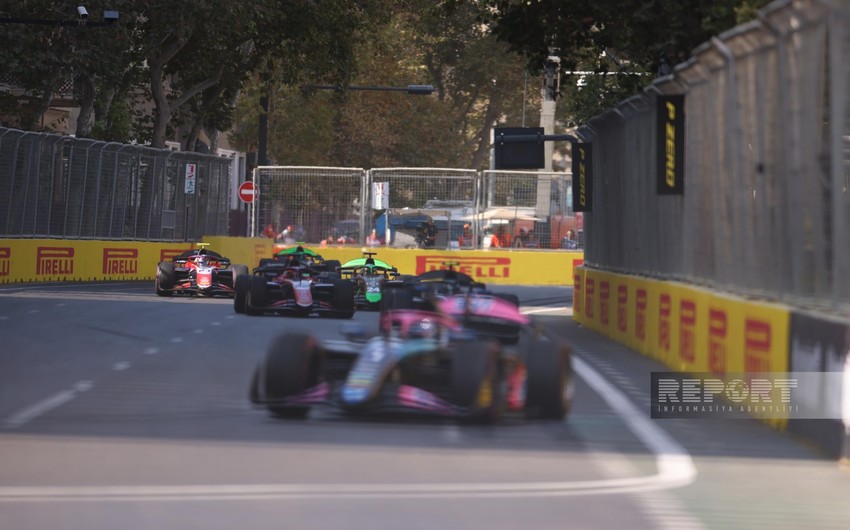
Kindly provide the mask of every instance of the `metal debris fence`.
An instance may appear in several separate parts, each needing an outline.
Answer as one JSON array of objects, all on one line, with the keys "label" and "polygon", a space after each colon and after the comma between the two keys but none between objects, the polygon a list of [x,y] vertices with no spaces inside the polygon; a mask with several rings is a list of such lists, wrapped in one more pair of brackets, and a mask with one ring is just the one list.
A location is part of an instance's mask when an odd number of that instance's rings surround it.
[{"label": "metal debris fence", "polygon": [[[591,212],[585,215],[587,238],[586,263],[609,270],[684,281],[790,303],[833,307],[850,302],[850,148],[850,5],[809,0],[776,1],[762,11],[757,20],[730,30],[700,47],[668,77],[656,80],[644,93],[589,121],[577,134],[593,144],[594,193]],[[685,95],[684,194],[660,196],[656,191],[657,170],[656,139],[656,105],[658,95]]]},{"label": "metal debris fence", "polygon": [[525,171],[484,171],[444,168],[376,168],[372,169],[292,166],[266,166],[255,169],[253,180],[258,193],[251,210],[251,235],[271,237],[288,243],[373,245],[397,248],[477,248],[489,246],[493,233],[503,225],[514,235],[524,234],[523,228],[537,235],[535,242],[521,236],[512,238],[516,247],[558,249],[567,230],[580,231],[581,221],[570,209],[571,174],[566,173]]},{"label": "metal debris fence", "polygon": [[206,235],[227,235],[230,212],[230,169],[231,159],[198,153],[163,150],[136,145],[108,143],[59,135],[0,128],[0,237],[80,239],[105,239],[183,241],[196,240]]}]

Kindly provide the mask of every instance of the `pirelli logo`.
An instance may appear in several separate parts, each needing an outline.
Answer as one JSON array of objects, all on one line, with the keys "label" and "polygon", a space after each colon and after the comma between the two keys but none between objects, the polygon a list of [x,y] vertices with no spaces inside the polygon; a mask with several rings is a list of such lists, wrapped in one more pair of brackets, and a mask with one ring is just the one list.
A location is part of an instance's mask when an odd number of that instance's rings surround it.
[{"label": "pirelli logo", "polygon": [[71,275],[74,271],[74,263],[75,249],[71,247],[37,247],[36,262],[36,276]]},{"label": "pirelli logo", "polygon": [[255,262],[258,263],[262,259],[266,257],[267,253],[266,246],[264,245],[255,245],[254,250]]},{"label": "pirelli logo", "polygon": [[416,256],[416,275],[429,271],[449,268],[444,264],[448,262],[454,263],[455,270],[477,279],[510,278],[511,258],[495,257],[458,258],[452,255],[442,255],[430,256]]},{"label": "pirelli logo", "polygon": [[160,249],[160,256],[159,261],[161,262],[165,261],[169,261],[183,253],[186,249]]},{"label": "pirelli logo", "polygon": [[648,300],[648,294],[646,289],[642,288],[637,288],[635,295],[635,334],[638,339],[642,341],[646,340],[646,328]]},{"label": "pirelli logo", "polygon": [[658,194],[682,194],[684,190],[684,179],[685,103],[683,95],[667,95],[657,97],[657,162],[658,166],[657,189]]},{"label": "pirelli logo", "polygon": [[620,283],[617,287],[617,330],[621,333],[626,333],[628,326],[628,286]]},{"label": "pirelli logo", "polygon": [[11,268],[10,266],[11,260],[11,247],[0,247],[0,277],[9,276]]},{"label": "pirelli logo", "polygon": [[600,291],[599,296],[600,302],[600,321],[602,325],[607,327],[609,325],[610,297],[610,282],[606,280],[602,280],[600,283]]},{"label": "pirelli logo", "polygon": [[681,360],[688,363],[695,363],[696,353],[696,337],[697,315],[696,302],[692,300],[682,299],[680,302],[680,308],[679,345],[679,355]]},{"label": "pirelli logo", "polygon": [[128,248],[104,248],[102,260],[102,273],[105,275],[119,275],[136,274],[138,271],[138,249]]},{"label": "pirelli logo", "polygon": [[661,293],[659,300],[659,305],[658,322],[659,326],[658,331],[658,347],[665,352],[669,352],[671,348],[671,326],[672,304],[671,294]]},{"label": "pirelli logo", "polygon": [[726,360],[728,329],[728,316],[725,310],[713,308],[709,308],[708,343],[709,365],[710,372],[721,374],[726,373]]},{"label": "pirelli logo", "polygon": [[771,332],[771,326],[769,322],[752,318],[747,318],[745,322],[744,335],[744,366],[746,372],[766,372],[770,371]]}]

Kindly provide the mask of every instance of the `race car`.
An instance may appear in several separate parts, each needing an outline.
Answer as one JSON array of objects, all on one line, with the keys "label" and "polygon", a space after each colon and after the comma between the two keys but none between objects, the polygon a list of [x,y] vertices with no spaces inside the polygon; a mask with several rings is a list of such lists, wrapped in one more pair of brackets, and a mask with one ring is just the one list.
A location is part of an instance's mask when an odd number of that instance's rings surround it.
[{"label": "race car", "polygon": [[375,252],[363,251],[363,257],[353,259],[344,263],[338,268],[342,278],[352,281],[355,287],[355,301],[358,308],[376,310],[380,308],[383,288],[391,282],[401,282],[404,278],[399,273],[396,268],[381,260],[374,258]]},{"label": "race car", "polygon": [[360,330],[351,331],[344,340],[322,340],[308,333],[288,332],[274,339],[254,373],[249,392],[251,402],[279,418],[305,418],[313,406],[330,405],[347,414],[392,413],[419,413],[471,422],[492,423],[509,414],[520,414],[530,417],[562,420],[568,412],[574,396],[570,352],[567,344],[547,336],[523,317],[516,322],[525,332],[516,346],[508,346],[464,326],[460,320],[440,310],[436,299],[426,297],[407,308],[386,310],[381,318],[383,323],[378,334],[369,337]]},{"label": "race car", "polygon": [[503,343],[508,344],[518,342],[522,323],[528,319],[519,313],[519,299],[515,294],[494,292],[488,289],[486,285],[455,269],[457,262],[447,262],[443,264],[446,268],[428,271],[417,276],[408,277],[402,282],[386,284],[384,294],[384,306],[388,308],[407,307],[421,299],[422,293],[427,293],[437,298],[441,311],[460,319],[464,325]]},{"label": "race car", "polygon": [[273,313],[298,316],[314,315],[339,318],[352,318],[356,309],[354,299],[354,287],[351,281],[341,279],[338,273],[325,270],[323,266],[306,265],[296,257],[288,260],[271,260],[254,269],[251,275],[247,274],[237,277],[235,284],[234,311],[252,316]]},{"label": "race car", "polygon": [[274,254],[273,258],[262,258],[259,262],[259,266],[263,266],[271,263],[283,263],[289,265],[297,265],[308,266],[315,270],[321,270],[331,272],[337,272],[340,265],[339,260],[324,260],[322,256],[310,249],[300,245],[283,249]]},{"label": "race car", "polygon": [[198,243],[198,249],[187,250],[169,261],[158,262],[155,283],[155,293],[160,296],[170,296],[177,294],[234,297],[234,279],[240,275],[244,275],[248,273],[247,265],[231,264],[229,259],[207,248],[208,243]]}]

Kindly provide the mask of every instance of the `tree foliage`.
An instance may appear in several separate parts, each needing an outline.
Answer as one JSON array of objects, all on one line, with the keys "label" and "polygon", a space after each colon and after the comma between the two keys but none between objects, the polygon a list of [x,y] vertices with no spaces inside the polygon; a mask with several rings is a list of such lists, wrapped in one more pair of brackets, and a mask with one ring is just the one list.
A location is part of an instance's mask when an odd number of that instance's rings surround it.
[{"label": "tree foliage", "polygon": [[[601,78],[589,79],[580,92],[573,84],[568,90],[582,105],[569,104],[572,121],[597,114],[615,102],[631,96],[661,73],[687,59],[696,47],[723,31],[754,17],[757,9],[767,4],[769,0],[541,0],[530,2],[518,2],[514,0],[483,0],[485,17],[481,20],[492,27],[494,34],[527,59],[530,70],[538,71],[547,55],[553,52],[561,57],[562,76],[568,76],[571,71],[590,71]],[[627,75],[608,75],[609,71]]]}]

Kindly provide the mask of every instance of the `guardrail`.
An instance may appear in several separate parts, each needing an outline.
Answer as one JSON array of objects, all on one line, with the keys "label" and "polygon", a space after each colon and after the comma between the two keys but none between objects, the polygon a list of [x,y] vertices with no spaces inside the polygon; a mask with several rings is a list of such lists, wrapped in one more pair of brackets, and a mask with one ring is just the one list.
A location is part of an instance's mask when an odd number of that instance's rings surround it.
[{"label": "guardrail", "polygon": [[[195,246],[193,242],[148,242],[40,239],[32,240],[9,239],[0,241],[0,284],[55,281],[85,281],[154,280],[158,262],[167,260]],[[456,268],[483,282],[493,284],[544,285],[569,285],[575,268],[581,265],[583,258],[582,251],[538,252],[519,250],[450,251],[423,249],[380,249],[377,254],[405,274],[419,274],[428,270],[445,268],[448,261],[454,263]],[[221,236],[212,236],[202,239],[214,250],[229,258],[233,262],[255,267],[262,258],[271,257],[278,246],[267,238],[241,238]],[[312,247],[326,259],[336,259],[343,262],[363,255],[360,247],[332,246],[328,248]]]}]

